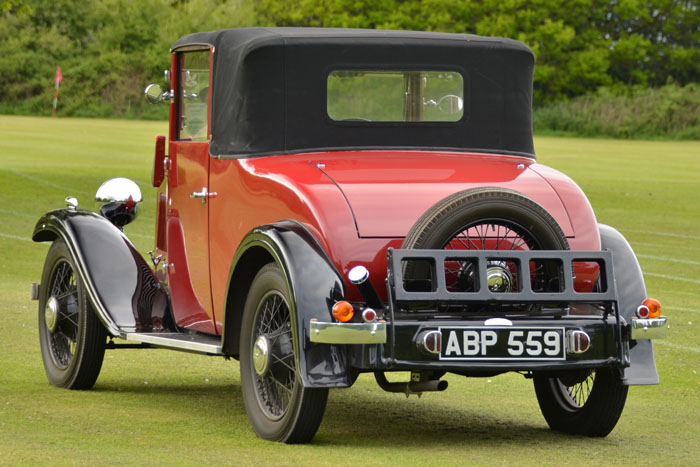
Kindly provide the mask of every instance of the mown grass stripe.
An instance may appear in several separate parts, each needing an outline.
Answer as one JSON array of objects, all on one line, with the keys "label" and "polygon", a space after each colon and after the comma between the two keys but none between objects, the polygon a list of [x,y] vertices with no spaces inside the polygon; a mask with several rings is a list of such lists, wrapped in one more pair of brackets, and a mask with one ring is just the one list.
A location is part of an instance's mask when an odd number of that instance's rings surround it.
[{"label": "mown grass stripe", "polygon": [[9,239],[25,241],[31,242],[33,241],[31,238],[18,236],[15,235],[2,233],[0,231],[0,237]]},{"label": "mown grass stripe", "polygon": [[674,238],[683,238],[687,239],[700,240],[700,236],[689,235],[685,234],[680,234],[665,232],[652,231],[629,229],[624,229],[624,232],[637,233],[662,236]]},{"label": "mown grass stripe", "polygon": [[667,310],[676,311],[687,312],[696,313],[700,313],[700,309],[695,309],[683,307],[669,306],[663,306],[662,309]]},{"label": "mown grass stripe", "polygon": [[696,353],[700,353],[700,348],[696,347],[692,347],[683,345],[674,344],[664,340],[654,340],[655,344],[660,344],[664,346],[679,350],[688,351]]},{"label": "mown grass stripe", "polygon": [[642,254],[635,255],[639,258],[649,259],[667,262],[683,264],[692,265],[700,265],[700,261],[686,260],[659,256]]},{"label": "mown grass stripe", "polygon": [[34,182],[37,183],[43,184],[50,187],[61,190],[63,192],[71,192],[81,194],[88,195],[89,193],[85,191],[77,189],[74,187],[67,187],[36,177],[15,169],[4,169],[15,175],[22,177]]},{"label": "mown grass stripe", "polygon": [[648,272],[644,272],[644,275],[647,276],[656,277],[670,280],[700,284],[700,280],[692,279],[681,277],[663,274],[654,273]]}]

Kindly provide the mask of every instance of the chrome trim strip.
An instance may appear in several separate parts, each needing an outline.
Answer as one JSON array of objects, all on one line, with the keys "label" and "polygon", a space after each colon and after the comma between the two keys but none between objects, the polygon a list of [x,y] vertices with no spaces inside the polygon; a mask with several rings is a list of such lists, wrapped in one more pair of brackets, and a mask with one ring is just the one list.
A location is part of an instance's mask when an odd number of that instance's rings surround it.
[{"label": "chrome trim strip", "polygon": [[[222,347],[220,343],[216,344],[209,342],[203,342],[200,336],[176,333],[163,333],[159,334],[151,333],[121,333],[120,337],[126,340],[151,344],[155,346],[171,349],[207,354],[222,355]],[[214,343],[214,338],[210,340]],[[220,340],[216,339],[217,343]]]},{"label": "chrome trim strip", "polygon": [[639,318],[632,318],[631,323],[631,339],[635,340],[642,339],[654,339],[665,338],[668,329],[667,318],[663,316],[662,317],[645,319]]},{"label": "chrome trim strip", "polygon": [[386,343],[386,322],[382,320],[377,322],[367,323],[345,323],[321,322],[315,319],[311,319],[309,326],[309,338],[311,342],[319,343],[338,344],[381,344]]}]

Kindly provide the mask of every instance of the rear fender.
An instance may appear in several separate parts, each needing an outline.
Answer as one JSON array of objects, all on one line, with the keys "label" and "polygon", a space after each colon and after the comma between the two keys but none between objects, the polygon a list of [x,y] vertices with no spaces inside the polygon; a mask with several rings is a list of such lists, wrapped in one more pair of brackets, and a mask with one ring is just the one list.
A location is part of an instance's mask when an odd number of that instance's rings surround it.
[{"label": "rear fender", "polygon": [[[615,273],[615,282],[618,295],[618,305],[620,314],[628,324],[635,315],[637,307],[647,298],[644,280],[641,268],[631,247],[622,234],[610,226],[599,224],[602,249],[607,249],[613,252],[613,269]],[[636,345],[631,345],[630,354],[630,366],[624,369],[623,384],[630,385],[638,385],[659,384],[659,379],[655,363],[652,341],[645,338],[645,340],[636,340]]]},{"label": "rear fender", "polygon": [[124,234],[106,219],[92,212],[69,209],[50,211],[38,220],[32,239],[37,242],[53,241],[60,238],[65,242],[75,265],[77,274],[84,285],[91,305],[110,334],[117,337],[124,332],[159,332],[166,326],[168,307],[167,293],[143,258]]},{"label": "rear fender", "polygon": [[258,270],[267,263],[274,261],[281,270],[287,284],[289,295],[292,299],[290,311],[294,327],[294,343],[302,382],[305,387],[349,387],[353,381],[348,370],[348,361],[345,348],[337,345],[310,343],[309,338],[309,322],[313,317],[325,322],[331,319],[331,306],[345,296],[344,284],[341,276],[315,238],[304,226],[294,221],[282,221],[277,223],[258,227],[248,233],[239,246],[230,270],[223,328],[223,350],[226,355],[238,357],[242,316],[248,290]]}]

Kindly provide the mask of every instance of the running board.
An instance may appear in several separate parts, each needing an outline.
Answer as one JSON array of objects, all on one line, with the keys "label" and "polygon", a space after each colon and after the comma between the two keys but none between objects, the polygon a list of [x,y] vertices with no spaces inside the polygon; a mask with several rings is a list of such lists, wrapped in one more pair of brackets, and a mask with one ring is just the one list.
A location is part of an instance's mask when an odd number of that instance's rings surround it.
[{"label": "running board", "polygon": [[129,341],[145,343],[158,347],[208,355],[222,355],[221,338],[217,336],[208,336],[200,334],[166,333],[121,333],[120,337]]}]

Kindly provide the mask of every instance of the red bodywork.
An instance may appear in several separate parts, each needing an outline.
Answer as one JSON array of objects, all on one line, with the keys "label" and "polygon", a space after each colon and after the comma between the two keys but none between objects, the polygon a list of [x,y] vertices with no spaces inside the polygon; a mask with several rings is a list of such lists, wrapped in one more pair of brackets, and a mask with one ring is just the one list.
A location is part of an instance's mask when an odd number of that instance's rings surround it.
[{"label": "red bodywork", "polygon": [[[257,226],[288,219],[299,221],[312,232],[343,277],[355,265],[361,264],[369,269],[374,286],[385,300],[386,248],[400,248],[404,237],[416,220],[432,205],[455,192],[482,186],[499,186],[520,192],[541,204],[557,221],[566,235],[572,250],[599,250],[600,241],[596,220],[589,202],[574,182],[559,172],[538,164],[532,158],[502,155],[414,151],[345,151],[271,156],[243,159],[218,159],[208,156],[208,143],[177,142],[170,145],[170,171],[168,185],[160,188],[167,200],[167,217],[159,217],[157,239],[165,230],[168,273],[174,313],[177,325],[207,333],[220,333],[231,265],[238,246],[245,235]],[[590,289],[598,271],[593,267],[578,267],[576,273],[577,289]],[[189,194],[204,188],[214,195],[203,204],[200,199],[190,199]],[[348,300],[362,300],[354,287],[347,287]]]}]

